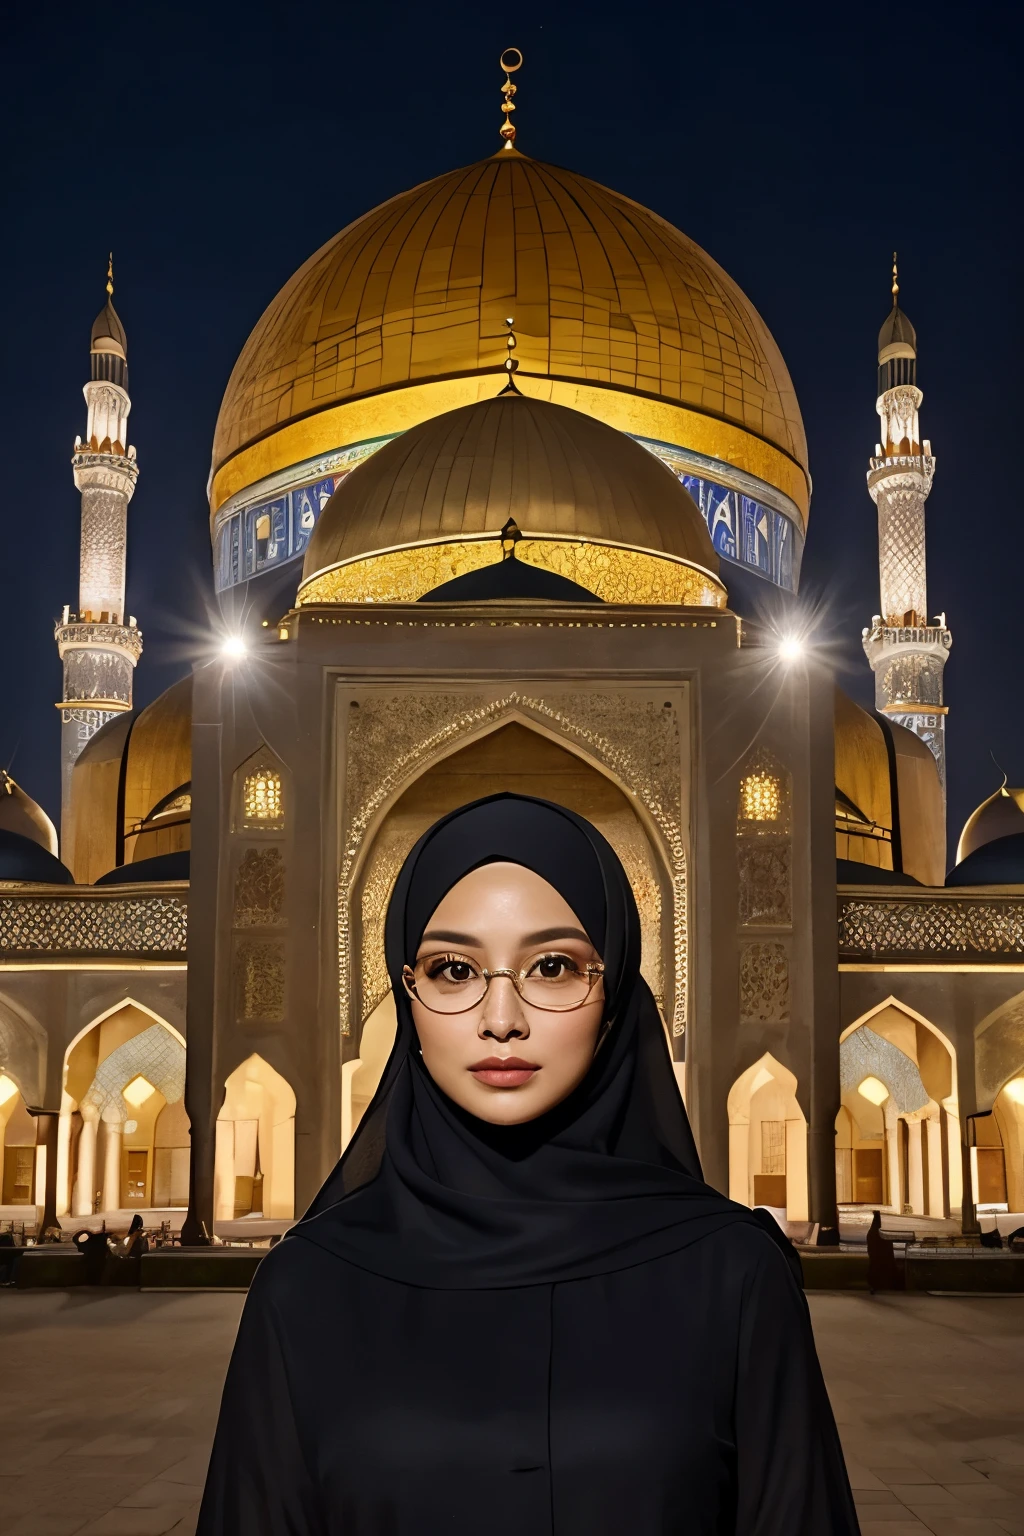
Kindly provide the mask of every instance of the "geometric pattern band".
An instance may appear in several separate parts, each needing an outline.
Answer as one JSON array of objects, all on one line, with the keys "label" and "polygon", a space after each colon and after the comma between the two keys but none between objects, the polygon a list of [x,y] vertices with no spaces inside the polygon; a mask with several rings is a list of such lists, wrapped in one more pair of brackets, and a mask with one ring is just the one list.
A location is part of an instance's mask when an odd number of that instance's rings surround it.
[{"label": "geometric pattern band", "polygon": [[183,959],[186,953],[187,893],[146,896],[76,896],[14,894],[0,891],[0,961],[37,957],[43,954],[74,958],[116,958]]},{"label": "geometric pattern band", "polygon": [[840,959],[907,960],[984,963],[994,957],[1024,960],[1024,901],[1016,898],[856,897],[841,895],[838,901],[838,932]]}]

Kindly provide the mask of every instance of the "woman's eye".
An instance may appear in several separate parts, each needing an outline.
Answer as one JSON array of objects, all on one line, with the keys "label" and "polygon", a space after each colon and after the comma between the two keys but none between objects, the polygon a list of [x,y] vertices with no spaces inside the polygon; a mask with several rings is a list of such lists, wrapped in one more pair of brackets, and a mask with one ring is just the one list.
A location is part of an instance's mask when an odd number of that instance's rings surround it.
[{"label": "woman's eye", "polygon": [[528,974],[546,981],[556,981],[565,979],[569,976],[579,974],[579,967],[570,956],[559,954],[545,956],[538,960],[532,965]]},{"label": "woman's eye", "polygon": [[427,964],[426,972],[429,979],[438,980],[453,985],[461,985],[473,980],[477,973],[474,967],[469,961],[455,957],[438,957]]}]

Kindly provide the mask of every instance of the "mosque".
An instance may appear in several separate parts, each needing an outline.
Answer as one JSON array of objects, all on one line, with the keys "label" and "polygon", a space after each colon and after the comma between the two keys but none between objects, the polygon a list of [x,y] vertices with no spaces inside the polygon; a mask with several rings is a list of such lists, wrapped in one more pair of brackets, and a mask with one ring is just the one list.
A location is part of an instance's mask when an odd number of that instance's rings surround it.
[{"label": "mosque", "polygon": [[937,460],[921,434],[916,332],[894,296],[878,339],[877,436],[866,470],[879,527],[879,606],[862,638],[876,688],[870,713],[837,689],[825,659],[802,642],[798,588],[812,489],[801,411],[782,355],[752,302],[693,240],[627,196],[522,152],[512,124],[518,53],[508,51],[499,150],[385,201],[313,253],[259,318],[228,380],[214,435],[209,491],[213,578],[229,640],[144,710],[131,704],[145,636],[124,605],[128,512],[141,469],[129,439],[128,342],[111,293],[91,332],[86,426],[71,459],[81,502],[80,591],[55,625],[63,666],[61,831],[9,776],[0,781],[0,1224],[114,1223],[135,1208],[194,1242],[277,1232],[306,1206],[371,1099],[395,1026],[383,961],[382,920],[398,867],[420,832],[446,810],[504,788],[547,797],[590,817],[620,853],[642,912],[643,956],[710,1181],[740,1201],[771,1206],[797,1228],[876,1207],[928,1230],[977,1229],[978,1214],[1024,1211],[1024,791],[1003,786],[972,815],[952,856],[946,855],[944,665],[952,640],[944,615],[928,616],[924,512]]}]

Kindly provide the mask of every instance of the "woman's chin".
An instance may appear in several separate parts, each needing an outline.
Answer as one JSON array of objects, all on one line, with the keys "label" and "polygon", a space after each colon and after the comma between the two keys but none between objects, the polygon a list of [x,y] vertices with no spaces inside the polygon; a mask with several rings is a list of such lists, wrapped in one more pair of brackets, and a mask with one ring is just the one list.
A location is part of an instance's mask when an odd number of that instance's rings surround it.
[{"label": "woman's chin", "polygon": [[541,1116],[559,1100],[551,1101],[550,1093],[540,1094],[527,1083],[520,1087],[496,1088],[473,1082],[468,1093],[463,1092],[457,1101],[477,1118],[489,1123],[501,1125],[514,1125],[526,1123]]}]

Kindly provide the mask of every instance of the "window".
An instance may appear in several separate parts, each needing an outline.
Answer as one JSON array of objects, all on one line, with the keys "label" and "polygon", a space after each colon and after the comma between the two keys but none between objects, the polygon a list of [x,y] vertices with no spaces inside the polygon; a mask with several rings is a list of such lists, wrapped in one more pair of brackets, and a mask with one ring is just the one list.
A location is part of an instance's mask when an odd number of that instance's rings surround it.
[{"label": "window", "polygon": [[765,768],[746,775],[741,781],[740,792],[740,817],[741,821],[766,822],[778,822],[782,814],[782,787],[778,777]]},{"label": "window", "polygon": [[766,1175],[786,1175],[786,1165],[785,1121],[763,1120],[761,1124],[761,1174]]},{"label": "window", "polygon": [[270,767],[261,767],[247,774],[244,779],[242,801],[243,822],[247,826],[278,828],[283,825],[284,817],[282,782],[280,773]]}]

